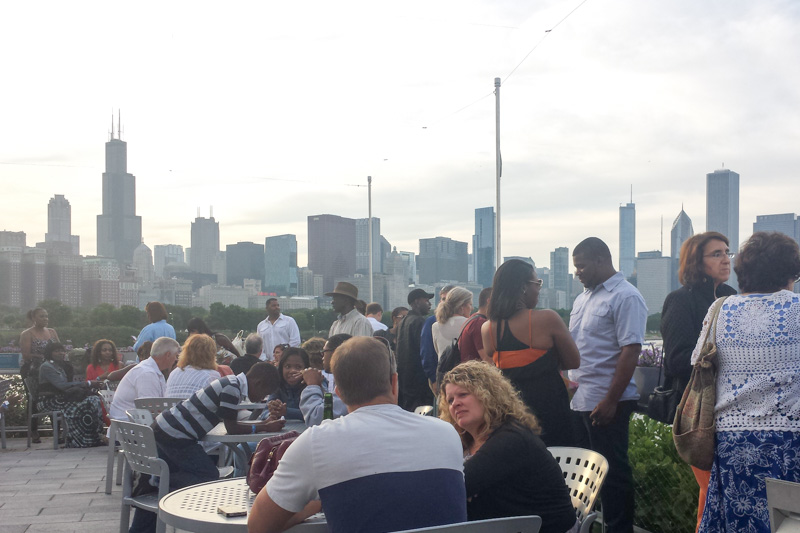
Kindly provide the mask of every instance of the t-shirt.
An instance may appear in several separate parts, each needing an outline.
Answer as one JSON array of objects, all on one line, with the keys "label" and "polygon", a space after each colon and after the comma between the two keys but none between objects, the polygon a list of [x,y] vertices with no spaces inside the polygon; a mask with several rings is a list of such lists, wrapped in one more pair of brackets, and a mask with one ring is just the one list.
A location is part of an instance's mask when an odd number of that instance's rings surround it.
[{"label": "t-shirt", "polygon": [[234,376],[227,376],[214,381],[204,389],[197,391],[186,400],[163,412],[157,417],[153,425],[155,435],[157,440],[174,441],[198,441],[223,420],[229,420],[236,421],[238,413],[235,407],[248,396],[247,381],[244,373]]},{"label": "t-shirt", "polygon": [[319,498],[331,532],[363,533],[404,530],[466,521],[466,497],[463,479],[462,448],[459,436],[451,425],[431,417],[424,417],[405,411],[395,404],[381,404],[362,407],[341,418],[323,421],[320,425],[309,428],[288,448],[275,473],[265,486],[270,498],[283,509],[297,513],[311,500]]},{"label": "t-shirt", "polygon": [[478,350],[483,348],[483,343],[481,333],[481,325],[488,320],[484,315],[476,313],[471,316],[468,323],[464,327],[461,333],[461,338],[459,342],[459,346],[461,357],[461,362],[465,362],[471,360],[481,360]]}]

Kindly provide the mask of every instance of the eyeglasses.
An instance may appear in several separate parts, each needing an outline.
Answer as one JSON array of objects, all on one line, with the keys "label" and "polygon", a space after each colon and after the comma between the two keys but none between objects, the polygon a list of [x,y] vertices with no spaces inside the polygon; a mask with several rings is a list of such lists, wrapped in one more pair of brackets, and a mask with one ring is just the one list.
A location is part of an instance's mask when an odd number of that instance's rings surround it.
[{"label": "eyeglasses", "polygon": [[707,254],[702,257],[709,257],[715,259],[720,259],[726,256],[731,259],[735,256],[735,253],[729,251],[725,252],[718,250],[711,254]]},{"label": "eyeglasses", "polygon": [[539,278],[541,279],[531,280],[527,281],[528,284],[533,284],[539,287],[542,287],[543,283],[543,279]]}]

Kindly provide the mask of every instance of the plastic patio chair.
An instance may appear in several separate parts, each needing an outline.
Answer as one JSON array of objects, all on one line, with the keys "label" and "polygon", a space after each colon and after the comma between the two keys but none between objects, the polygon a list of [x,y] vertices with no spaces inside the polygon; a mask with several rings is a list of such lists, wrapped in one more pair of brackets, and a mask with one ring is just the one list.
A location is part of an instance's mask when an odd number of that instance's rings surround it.
[{"label": "plastic patio chair", "polygon": [[[7,448],[6,438],[5,419],[5,413],[0,413],[0,444],[3,450]],[[0,402],[4,399],[6,394],[10,389],[13,380],[0,380]]]},{"label": "plastic patio chair", "polygon": [[433,412],[433,406],[427,405],[422,405],[424,406],[419,406],[415,408],[414,413],[419,415],[426,416],[431,416]]},{"label": "plastic patio chair", "polygon": [[154,419],[150,411],[146,409],[140,408],[135,408],[126,410],[126,414],[130,422],[148,426],[152,425]]},{"label": "plastic patio chair", "polygon": [[[166,462],[158,457],[156,443],[152,428],[144,425],[116,420],[113,425],[115,431],[112,436],[120,443],[126,459],[123,476],[123,484],[122,505],[120,519],[120,533],[127,533],[130,526],[130,518],[131,506],[158,514],[158,503],[169,491],[169,469]],[[132,471],[159,477],[159,488],[157,493],[153,492],[134,497],[132,496],[133,484]],[[158,518],[156,533],[165,533],[166,527],[165,523]]]},{"label": "plastic patio chair", "polygon": [[595,451],[574,447],[549,447],[548,449],[558,463],[563,473],[565,481],[570,491],[570,495],[578,518],[581,524],[580,533],[589,533],[591,527],[597,516],[592,510],[608,470],[608,462],[605,457]]},{"label": "plastic patio chair", "polygon": [[770,533],[778,533],[800,531],[800,483],[792,482],[765,477],[767,501],[770,521]]},{"label": "plastic patio chair", "polygon": [[154,397],[150,398],[136,398],[134,401],[135,407],[141,409],[141,408],[149,410],[154,420],[156,419],[159,414],[163,411],[171,408],[177,404],[183,402],[186,398],[179,398]]},{"label": "plastic patio chair", "polygon": [[53,430],[53,449],[58,451],[59,447],[58,441],[59,424],[63,424],[65,435],[68,431],[68,426],[64,412],[59,410],[35,412],[35,405],[36,397],[32,386],[33,382],[29,376],[23,382],[27,400],[27,448],[30,448],[32,443],[31,428],[31,422],[33,418],[41,419],[46,417],[50,417]]},{"label": "plastic patio chair", "polygon": [[466,522],[461,523],[407,530],[397,533],[422,533],[426,532],[447,533],[483,533],[487,532],[496,533],[538,533],[541,526],[542,520],[539,516],[523,516],[519,517],[508,517]]}]

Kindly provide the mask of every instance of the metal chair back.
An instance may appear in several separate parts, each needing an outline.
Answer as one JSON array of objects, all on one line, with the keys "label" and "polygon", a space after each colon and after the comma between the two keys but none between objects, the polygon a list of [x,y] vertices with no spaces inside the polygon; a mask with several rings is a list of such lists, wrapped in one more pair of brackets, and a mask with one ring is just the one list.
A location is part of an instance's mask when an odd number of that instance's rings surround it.
[{"label": "metal chair back", "polygon": [[126,410],[126,414],[130,422],[142,425],[151,426],[154,420],[151,413],[146,409],[140,409],[137,408],[133,409]]},{"label": "metal chair back", "polygon": [[466,522],[446,525],[407,530],[397,533],[425,533],[429,532],[444,533],[482,533],[486,532],[499,533],[538,533],[541,527],[542,519],[538,516],[523,516],[519,517],[508,517]]},{"label": "metal chair back", "polygon": [[591,450],[574,447],[549,447],[548,449],[554,457],[562,470],[577,516],[581,523],[581,532],[588,532],[597,515],[592,510],[608,470],[608,461],[600,454]]},{"label": "metal chair back", "polygon": [[134,400],[135,407],[141,409],[147,409],[151,413],[154,420],[163,411],[171,408],[177,404],[185,400],[185,398],[138,398]]},{"label": "metal chair back", "polygon": [[53,449],[56,450],[59,448],[58,444],[59,424],[63,424],[65,434],[68,433],[68,424],[64,412],[59,410],[36,412],[35,408],[36,396],[36,386],[39,382],[29,377],[23,380],[23,384],[26,395],[27,403],[27,447],[30,448],[32,443],[32,429],[31,422],[33,418],[39,418],[50,417],[53,430]]}]

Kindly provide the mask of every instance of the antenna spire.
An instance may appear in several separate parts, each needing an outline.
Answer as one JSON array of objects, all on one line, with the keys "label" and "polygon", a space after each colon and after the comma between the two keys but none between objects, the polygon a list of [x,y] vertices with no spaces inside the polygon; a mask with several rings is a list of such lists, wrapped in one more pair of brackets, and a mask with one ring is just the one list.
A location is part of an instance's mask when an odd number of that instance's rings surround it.
[{"label": "antenna spire", "polygon": [[121,140],[121,110],[118,109],[118,121],[117,125],[118,129],[118,134],[117,138]]},{"label": "antenna spire", "polygon": [[631,192],[630,193],[631,199],[631,203],[633,203],[632,190],[632,183],[630,187]]},{"label": "antenna spire", "polygon": [[112,109],[111,120],[111,125],[110,136],[110,140],[113,140],[114,138],[114,122],[113,111]]}]

